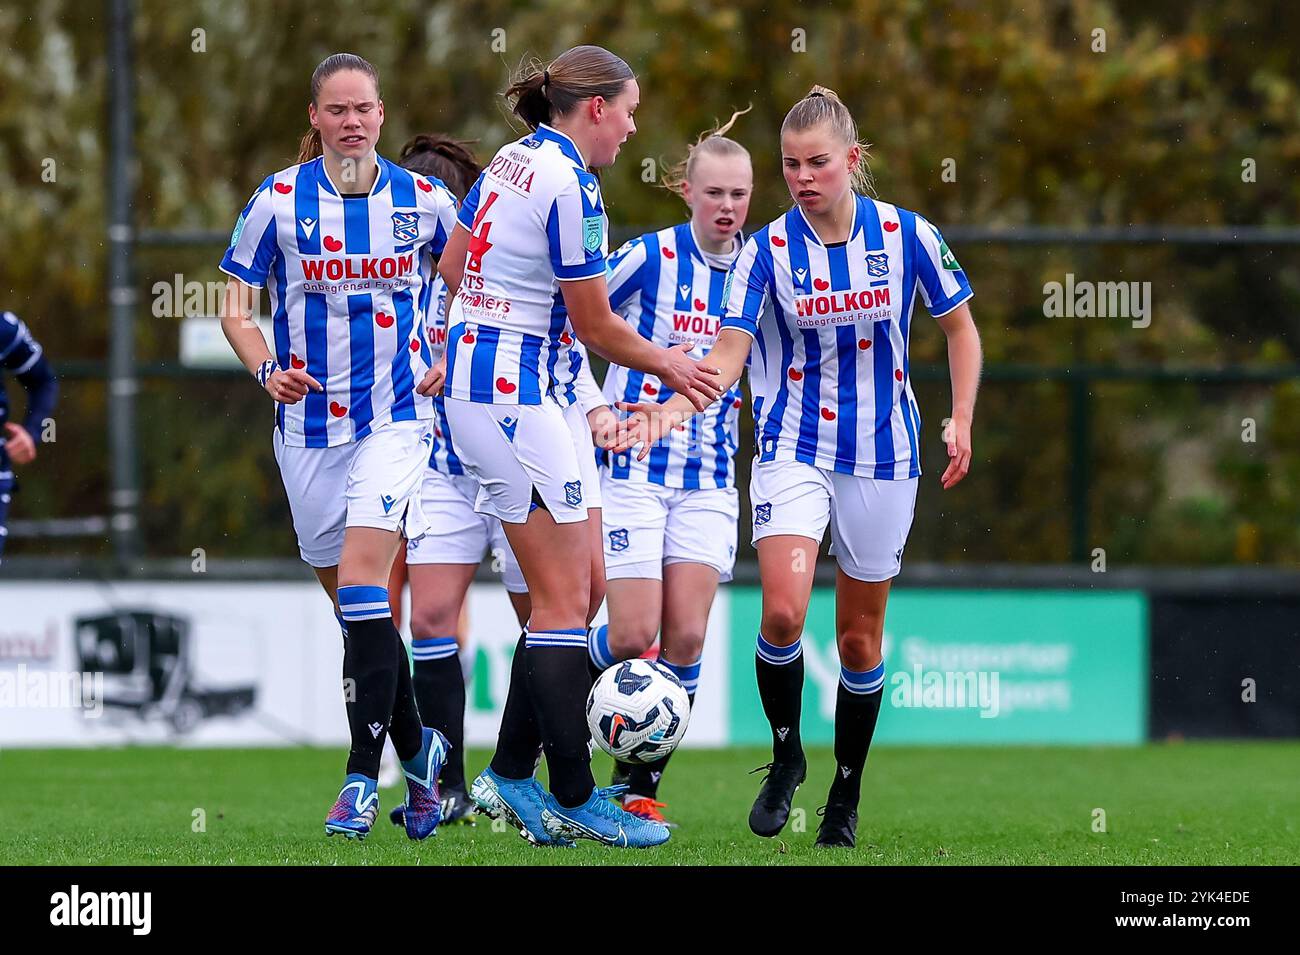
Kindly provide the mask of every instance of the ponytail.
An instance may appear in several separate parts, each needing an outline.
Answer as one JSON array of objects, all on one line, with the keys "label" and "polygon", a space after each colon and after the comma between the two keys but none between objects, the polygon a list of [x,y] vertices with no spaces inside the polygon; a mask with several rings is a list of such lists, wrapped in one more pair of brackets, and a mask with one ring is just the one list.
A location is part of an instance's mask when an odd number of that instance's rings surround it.
[{"label": "ponytail", "polygon": [[571,48],[545,66],[535,59],[525,66],[505,92],[506,99],[513,100],[512,111],[532,129],[568,114],[579,102],[597,96],[608,100],[617,97],[635,75],[625,61],[609,51],[597,46],[586,45]]},{"label": "ponytail", "polygon": [[323,149],[319,130],[312,126],[301,139],[296,162],[300,164],[310,161],[323,155]]}]

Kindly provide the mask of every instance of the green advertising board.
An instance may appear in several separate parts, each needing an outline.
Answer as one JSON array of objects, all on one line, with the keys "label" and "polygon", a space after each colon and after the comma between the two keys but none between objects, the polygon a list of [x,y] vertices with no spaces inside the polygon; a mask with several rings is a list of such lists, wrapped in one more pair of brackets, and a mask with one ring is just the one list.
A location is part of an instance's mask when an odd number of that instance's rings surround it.
[{"label": "green advertising board", "polygon": [[[899,589],[890,596],[885,625],[886,680],[876,740],[884,744],[1002,744],[1006,743],[1137,744],[1145,739],[1147,720],[1147,602],[1142,592],[998,591]],[[816,589],[813,594],[803,637],[805,674],[801,735],[807,743],[832,743],[834,706],[839,673],[833,589]],[[761,595],[756,587],[732,587],[729,594],[731,627],[729,736],[732,743],[767,743],[772,738],[756,690],[752,643],[760,623]]]}]

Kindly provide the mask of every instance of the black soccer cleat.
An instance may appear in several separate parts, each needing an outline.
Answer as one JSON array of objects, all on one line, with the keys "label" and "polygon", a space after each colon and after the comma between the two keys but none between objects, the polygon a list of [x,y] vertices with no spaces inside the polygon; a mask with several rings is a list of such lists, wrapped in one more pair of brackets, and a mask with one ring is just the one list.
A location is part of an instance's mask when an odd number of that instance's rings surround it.
[{"label": "black soccer cleat", "polygon": [[817,810],[817,814],[822,817],[815,843],[815,847],[830,848],[854,848],[856,844],[856,831],[858,815],[855,807],[845,802],[831,802]]},{"label": "black soccer cleat", "polygon": [[800,758],[799,762],[771,763],[754,770],[750,774],[766,771],[767,775],[764,779],[749,816],[749,824],[751,831],[760,836],[771,837],[778,835],[786,824],[790,813],[792,800],[796,790],[806,777],[806,760]]}]

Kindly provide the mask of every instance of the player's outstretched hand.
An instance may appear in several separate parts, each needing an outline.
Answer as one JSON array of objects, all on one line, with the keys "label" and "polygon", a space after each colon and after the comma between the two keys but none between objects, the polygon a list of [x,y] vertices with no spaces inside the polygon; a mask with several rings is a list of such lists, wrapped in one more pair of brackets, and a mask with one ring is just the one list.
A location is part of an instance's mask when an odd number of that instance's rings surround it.
[{"label": "player's outstretched hand", "polygon": [[316,379],[299,369],[277,369],[268,379],[265,386],[268,393],[278,402],[288,405],[296,404],[311,391],[323,391],[322,387]]},{"label": "player's outstretched hand", "polygon": [[697,411],[703,411],[722,394],[719,384],[720,368],[690,359],[689,354],[693,346],[687,342],[665,349],[664,367],[659,376],[662,382],[674,391],[689,399]]},{"label": "player's outstretched hand", "polygon": [[587,418],[595,446],[599,449],[614,450],[625,429],[623,419],[608,405],[602,405],[587,412]]},{"label": "player's outstretched hand", "polygon": [[36,445],[29,432],[22,426],[16,423],[10,422],[5,424],[5,448],[13,464],[22,466],[29,463],[36,458]]},{"label": "player's outstretched hand", "polygon": [[664,435],[673,430],[682,430],[685,425],[685,416],[679,412],[665,410],[663,405],[658,403],[640,403],[618,402],[615,407],[630,414],[622,423],[617,439],[610,445],[609,450],[618,453],[642,445],[636,460],[643,460]]},{"label": "player's outstretched hand", "polygon": [[445,354],[426,374],[416,389],[419,394],[426,396],[436,396],[441,394],[445,382],[446,372],[446,359]]},{"label": "player's outstretched hand", "polygon": [[947,450],[950,461],[941,479],[942,486],[945,490],[953,487],[961,481],[968,473],[972,457],[971,421],[952,417],[948,423],[945,435]]}]

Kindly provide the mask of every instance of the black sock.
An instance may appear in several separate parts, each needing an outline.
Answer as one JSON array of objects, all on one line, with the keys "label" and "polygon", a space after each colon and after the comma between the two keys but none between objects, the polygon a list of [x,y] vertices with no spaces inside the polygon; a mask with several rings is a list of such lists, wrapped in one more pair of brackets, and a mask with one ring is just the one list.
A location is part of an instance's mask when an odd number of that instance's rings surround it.
[{"label": "black sock", "polygon": [[532,776],[535,770],[541,739],[529,691],[526,658],[526,631],[519,636],[512,662],[508,694],[503,711],[496,750],[489,766],[495,774],[508,779],[524,779]]},{"label": "black sock", "polygon": [[338,589],[340,611],[346,622],[348,634],[344,658],[344,691],[351,738],[351,745],[347,768],[347,774],[359,773],[372,778],[378,778],[381,755],[393,711],[398,679],[395,655],[395,631],[390,614],[386,588],[371,586],[345,586]]},{"label": "black sock", "polygon": [[388,621],[391,628],[396,660],[397,685],[389,734],[399,760],[406,761],[418,755],[423,745],[423,727],[414,691],[411,669],[411,663],[405,644],[389,617]]},{"label": "black sock", "polygon": [[837,768],[830,790],[829,800],[857,805],[859,800],[861,779],[883,697],[884,665],[882,661],[875,669],[863,672],[841,669],[841,679],[837,689],[834,747]]},{"label": "black sock", "polygon": [[587,801],[595,786],[590,767],[591,737],[585,714],[585,702],[590,685],[587,668],[586,629],[531,631],[526,632],[526,654],[529,691],[546,755],[551,792],[562,807],[573,808]]},{"label": "black sock", "polygon": [[773,758],[775,762],[800,762],[804,759],[800,736],[800,720],[804,671],[801,642],[797,640],[789,647],[779,647],[767,642],[760,633],[757,640],[756,661],[757,683],[764,711],[771,726],[773,737]]},{"label": "black sock", "polygon": [[412,645],[415,696],[424,725],[437,729],[445,735],[452,747],[440,776],[443,786],[463,788],[465,783],[464,766],[464,720],[466,701],[466,686],[455,637],[414,638]]},{"label": "black sock", "polygon": [[[621,764],[629,770],[627,796],[638,796],[656,799],[663,773],[672,755],[672,750],[666,755],[649,763],[629,764]],[[696,695],[692,692],[687,694],[692,706]]]}]

